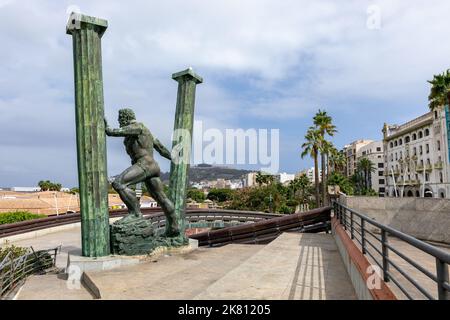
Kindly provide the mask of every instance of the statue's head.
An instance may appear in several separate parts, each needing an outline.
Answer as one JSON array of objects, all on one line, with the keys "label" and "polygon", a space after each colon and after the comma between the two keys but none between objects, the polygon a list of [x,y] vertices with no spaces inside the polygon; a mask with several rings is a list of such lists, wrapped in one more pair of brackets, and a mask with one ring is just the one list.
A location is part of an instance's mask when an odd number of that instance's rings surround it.
[{"label": "statue's head", "polygon": [[119,112],[118,120],[120,127],[123,127],[128,125],[132,123],[136,118],[135,114],[133,110],[129,108],[123,108],[125,109],[120,109]]}]

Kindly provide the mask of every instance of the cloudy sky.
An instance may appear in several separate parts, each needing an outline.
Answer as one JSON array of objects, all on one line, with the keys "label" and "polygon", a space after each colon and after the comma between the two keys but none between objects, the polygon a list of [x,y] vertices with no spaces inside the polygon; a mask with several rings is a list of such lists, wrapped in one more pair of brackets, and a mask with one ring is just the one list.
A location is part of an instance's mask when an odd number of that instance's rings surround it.
[{"label": "cloudy sky", "polygon": [[[107,19],[110,24],[102,40],[105,107],[110,124],[116,124],[117,112],[121,107],[132,106],[138,116],[164,144],[169,145],[175,107],[177,83],[171,79],[171,74],[191,66],[204,78],[204,83],[198,86],[195,119],[203,121],[204,128],[280,129],[280,171],[295,172],[311,165],[311,159],[300,159],[300,147],[305,132],[318,108],[326,109],[333,117],[339,131],[333,142],[339,147],[359,138],[380,139],[383,122],[400,123],[427,112],[428,79],[450,66],[450,43],[448,39],[450,4],[448,0],[423,1],[369,0],[336,1],[266,0],[244,0],[209,1],[205,0],[129,1],[0,0],[0,186],[32,186],[42,179],[58,181],[69,187],[77,185],[72,47],[71,37],[65,34],[68,12],[73,10]],[[120,139],[108,138],[108,174],[117,174],[129,164]],[[158,158],[164,171],[168,170],[168,162]]]}]

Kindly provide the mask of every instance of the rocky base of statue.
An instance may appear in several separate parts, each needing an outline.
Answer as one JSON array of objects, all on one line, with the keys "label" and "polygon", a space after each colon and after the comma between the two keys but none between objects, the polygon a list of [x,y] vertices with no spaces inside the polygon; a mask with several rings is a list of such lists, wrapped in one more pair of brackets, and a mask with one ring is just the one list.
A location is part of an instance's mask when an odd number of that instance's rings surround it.
[{"label": "rocky base of statue", "polygon": [[124,218],[115,222],[110,226],[111,246],[111,253],[117,255],[140,255],[151,254],[156,248],[163,247],[178,247],[188,245],[188,239],[183,235],[173,237],[157,236],[150,220],[140,217],[133,217],[131,220],[129,215],[126,219]]}]

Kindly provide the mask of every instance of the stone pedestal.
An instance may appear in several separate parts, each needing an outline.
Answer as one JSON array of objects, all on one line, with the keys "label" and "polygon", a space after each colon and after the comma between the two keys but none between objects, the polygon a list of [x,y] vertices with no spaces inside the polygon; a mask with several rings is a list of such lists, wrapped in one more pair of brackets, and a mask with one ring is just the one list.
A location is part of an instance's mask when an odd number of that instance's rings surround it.
[{"label": "stone pedestal", "polygon": [[155,231],[150,221],[142,217],[140,218],[135,218],[127,217],[113,223],[110,228],[111,232],[111,246],[112,254],[129,256],[134,255],[150,255],[155,249],[163,247],[170,248],[174,248],[187,245],[190,241],[182,234],[177,237],[166,237],[156,235]]}]

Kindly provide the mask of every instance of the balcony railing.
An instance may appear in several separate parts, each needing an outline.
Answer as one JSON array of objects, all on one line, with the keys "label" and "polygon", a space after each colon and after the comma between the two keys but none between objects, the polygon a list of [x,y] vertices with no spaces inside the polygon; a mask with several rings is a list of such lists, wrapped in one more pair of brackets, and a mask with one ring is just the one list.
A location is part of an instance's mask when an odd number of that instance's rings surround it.
[{"label": "balcony railing", "polygon": [[434,166],[435,169],[442,169],[443,167],[443,162],[441,161],[439,161],[435,163]]}]

